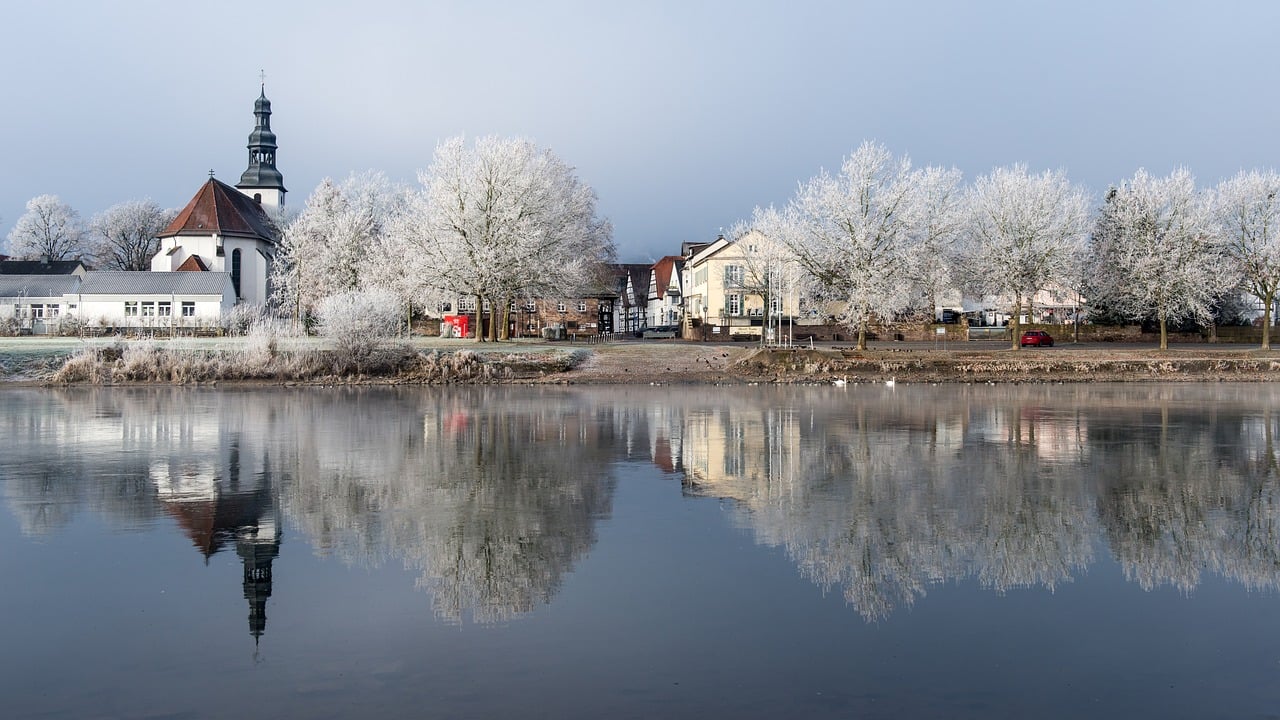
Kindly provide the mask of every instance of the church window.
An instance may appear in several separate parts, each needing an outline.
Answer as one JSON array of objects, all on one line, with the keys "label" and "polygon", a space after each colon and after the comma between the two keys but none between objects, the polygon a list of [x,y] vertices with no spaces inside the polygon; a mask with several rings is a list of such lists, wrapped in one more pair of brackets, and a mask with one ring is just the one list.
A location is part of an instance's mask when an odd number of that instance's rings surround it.
[{"label": "church window", "polygon": [[241,249],[235,249],[232,254],[231,277],[235,294],[237,298],[241,297]]}]

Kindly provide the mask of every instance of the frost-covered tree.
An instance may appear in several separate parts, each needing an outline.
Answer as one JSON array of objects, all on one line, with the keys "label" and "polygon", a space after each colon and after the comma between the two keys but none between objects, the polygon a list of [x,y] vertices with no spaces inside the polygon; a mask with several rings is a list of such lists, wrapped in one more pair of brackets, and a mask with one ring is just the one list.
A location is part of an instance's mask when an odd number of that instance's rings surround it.
[{"label": "frost-covered tree", "polygon": [[335,294],[374,287],[388,287],[392,281],[388,268],[402,265],[402,259],[386,248],[388,232],[394,217],[403,209],[403,192],[393,187],[381,173],[367,173],[351,176],[340,184],[326,178],[309,197],[305,207],[284,231],[273,273],[275,303],[301,316],[312,312],[321,300]]},{"label": "frost-covered tree", "polygon": [[[804,273],[794,253],[783,240],[784,234],[790,230],[775,209],[771,207],[767,209],[757,208],[751,223],[739,222],[728,231],[740,253],[742,271],[738,288],[743,294],[762,298],[766,326],[775,329],[780,339],[782,318],[787,312],[788,302],[805,294]],[[761,332],[761,344],[768,340],[768,332]]]},{"label": "frost-covered tree", "polygon": [[917,190],[917,208],[910,271],[920,294],[920,299],[931,315],[937,310],[940,295],[954,285],[953,268],[957,260],[955,246],[966,221],[962,175],[959,170],[931,166],[914,171],[914,180]]},{"label": "frost-covered tree", "polygon": [[160,242],[156,236],[172,221],[176,212],[164,209],[150,199],[128,201],[115,205],[93,218],[90,224],[92,255],[100,269],[140,271],[149,270],[152,257],[159,251]]},{"label": "frost-covered tree", "polygon": [[[460,137],[443,142],[437,149],[431,166],[419,175],[422,186],[398,228],[398,246],[413,264],[418,296],[428,302],[436,297],[475,297],[477,314],[487,300],[496,312],[516,299],[575,296],[598,278],[598,266],[614,257],[610,223],[597,216],[595,192],[578,179],[573,169],[552,153],[525,140],[483,137],[470,146]],[[498,322],[493,322],[490,333],[496,340]],[[481,325],[477,322],[477,340],[482,340]]]},{"label": "frost-covered tree", "polygon": [[1197,189],[1190,171],[1179,169],[1164,178],[1155,178],[1142,169],[1115,190],[1108,207],[1108,246],[1105,250],[1105,262],[1097,264],[1096,290],[1100,301],[1135,319],[1153,317],[1160,326],[1160,349],[1168,349],[1168,324],[1186,319],[1209,323],[1215,301],[1224,290],[1235,285],[1236,277],[1226,257],[1219,229],[1214,223],[1212,196]]},{"label": "frost-covered tree", "polygon": [[1236,177],[1221,182],[1217,189],[1216,217],[1226,250],[1248,292],[1263,304],[1262,350],[1269,349],[1273,306],[1280,288],[1280,175],[1273,170],[1263,171],[1241,171]]},{"label": "frost-covered tree", "polygon": [[913,240],[919,211],[917,179],[907,158],[896,159],[882,145],[866,142],[844,160],[839,176],[832,176],[824,171],[801,185],[784,216],[792,228],[780,235],[807,273],[811,274],[828,299],[839,302],[844,309],[838,320],[858,334],[858,347],[865,350],[868,327],[875,318],[887,320],[913,305]]},{"label": "frost-covered tree", "polygon": [[1088,231],[1089,203],[1086,192],[1070,183],[1064,173],[1049,171],[1036,175],[1029,174],[1023,165],[994,169],[989,175],[979,177],[969,191],[967,202],[969,214],[967,243],[963,250],[964,262],[968,269],[970,290],[1007,297],[1011,305],[1012,348],[1019,348],[1019,328],[1021,312],[1038,292],[1055,282],[1069,283],[1076,256],[1081,252]]},{"label": "frost-covered tree", "polygon": [[26,213],[20,217],[8,236],[9,250],[14,256],[32,260],[47,258],[52,261],[63,260],[88,255],[87,239],[88,234],[78,212],[54,195],[47,194],[34,197],[26,203]]}]

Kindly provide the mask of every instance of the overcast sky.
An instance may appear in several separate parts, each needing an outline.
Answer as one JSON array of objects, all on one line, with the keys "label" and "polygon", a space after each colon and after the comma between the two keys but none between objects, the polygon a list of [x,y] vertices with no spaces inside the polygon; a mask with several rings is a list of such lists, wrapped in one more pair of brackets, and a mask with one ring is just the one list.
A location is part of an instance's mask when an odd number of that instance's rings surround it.
[{"label": "overcast sky", "polygon": [[1034,170],[1061,169],[1096,194],[1142,167],[1158,175],[1184,164],[1207,186],[1243,168],[1276,167],[1280,124],[1280,2],[1084,1],[697,2],[417,2],[102,2],[8,3],[0,23],[0,74],[5,101],[0,116],[0,235],[6,237],[30,197],[51,192],[74,206],[86,219],[120,201],[149,197],[168,208],[186,204],[211,170],[232,185],[244,169],[260,70],[264,68],[289,204],[300,208],[320,180],[374,168],[399,181],[414,182],[441,140],[458,134],[521,136],[558,153],[599,194],[601,212],[613,221],[621,260],[640,261],[679,251],[681,241],[707,241],[759,205],[780,204],[822,167],[834,168],[864,140],[875,140],[921,164],[956,166],[969,181],[996,166],[1022,162]]}]

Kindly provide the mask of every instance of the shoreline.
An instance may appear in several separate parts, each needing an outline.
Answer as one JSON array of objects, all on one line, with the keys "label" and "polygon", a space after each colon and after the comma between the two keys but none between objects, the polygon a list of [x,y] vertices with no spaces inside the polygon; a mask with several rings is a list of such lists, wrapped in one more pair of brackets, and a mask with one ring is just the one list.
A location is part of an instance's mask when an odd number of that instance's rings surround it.
[{"label": "shoreline", "polygon": [[[60,383],[47,376],[4,378],[0,386],[17,387],[145,386],[150,385],[213,387],[434,385],[714,385],[870,383],[931,383],[1270,382],[1280,380],[1280,350],[1263,351],[1254,346],[1220,345],[1179,346],[1163,352],[1152,347],[1068,346],[1014,350],[1000,344],[941,349],[924,344],[894,343],[859,351],[843,344],[804,348],[763,349],[739,344],[707,344],[683,341],[630,341],[593,345],[509,342],[479,345],[420,341],[401,349],[402,361],[387,372],[360,374],[318,374],[308,377],[273,377],[270,362],[258,376],[193,378],[174,376],[117,378],[106,360],[92,379]],[[233,351],[223,346],[170,350],[201,361]],[[312,346],[289,349],[290,357],[317,359],[325,350]],[[466,370],[451,376],[442,359],[463,359]],[[40,358],[46,368],[59,356]]]}]

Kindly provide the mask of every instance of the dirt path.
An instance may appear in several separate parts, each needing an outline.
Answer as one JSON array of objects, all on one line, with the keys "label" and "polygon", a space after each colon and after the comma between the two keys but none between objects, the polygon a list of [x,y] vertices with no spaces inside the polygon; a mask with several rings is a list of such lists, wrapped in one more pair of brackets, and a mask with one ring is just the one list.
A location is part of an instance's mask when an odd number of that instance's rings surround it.
[{"label": "dirt path", "polygon": [[671,341],[648,341],[644,342],[622,342],[591,346],[592,356],[580,366],[571,371],[544,376],[541,381],[608,384],[615,383],[701,383],[731,381],[737,379],[736,364],[751,353],[756,347],[708,345]]}]

